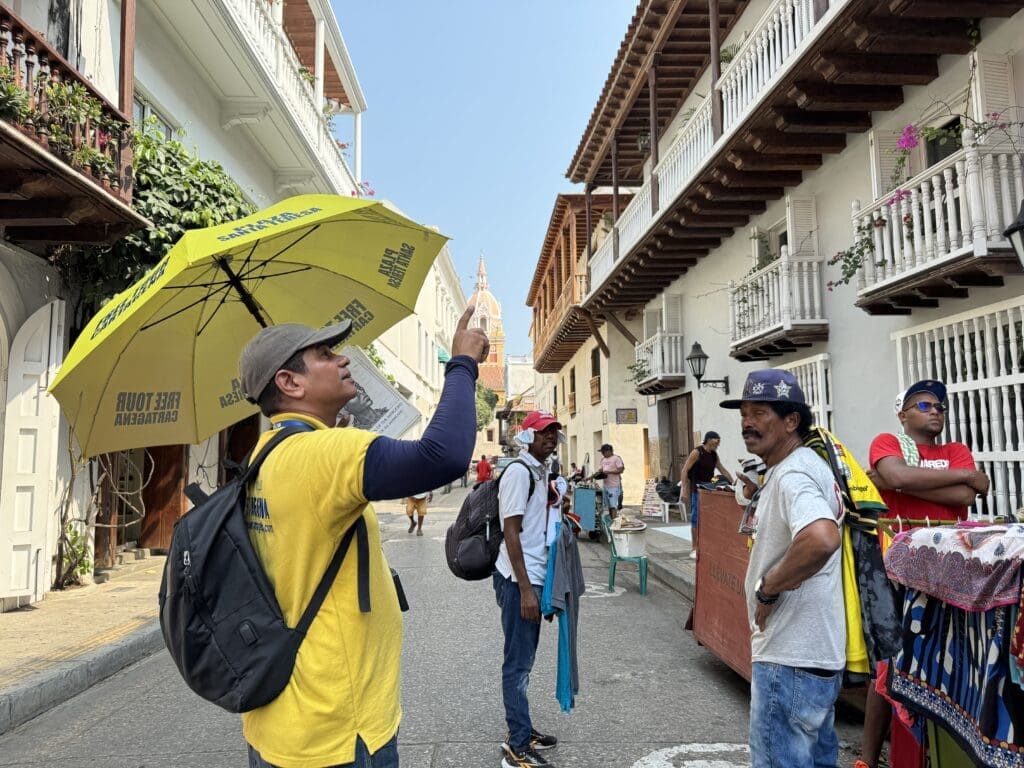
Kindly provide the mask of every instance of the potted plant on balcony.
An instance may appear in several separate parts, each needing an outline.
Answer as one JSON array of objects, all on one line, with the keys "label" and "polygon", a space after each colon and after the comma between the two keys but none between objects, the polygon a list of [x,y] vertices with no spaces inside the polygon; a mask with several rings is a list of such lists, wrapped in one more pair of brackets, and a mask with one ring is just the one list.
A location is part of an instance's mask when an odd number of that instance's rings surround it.
[{"label": "potted plant on balcony", "polygon": [[651,377],[651,372],[647,361],[643,359],[639,359],[634,363],[626,366],[629,374],[625,381],[638,385]]},{"label": "potted plant on balcony", "polygon": [[0,119],[11,122],[20,123],[27,117],[30,111],[28,93],[16,84],[12,70],[6,66],[0,66]]}]

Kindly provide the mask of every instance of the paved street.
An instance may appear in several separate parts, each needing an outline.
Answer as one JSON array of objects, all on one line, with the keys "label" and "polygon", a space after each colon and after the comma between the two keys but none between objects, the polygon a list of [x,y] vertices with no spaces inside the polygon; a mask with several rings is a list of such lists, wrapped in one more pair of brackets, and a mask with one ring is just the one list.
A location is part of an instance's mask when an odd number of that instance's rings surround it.
[{"label": "paved street", "polygon": [[[690,603],[653,578],[646,597],[639,596],[635,572],[621,566],[615,593],[608,595],[602,545],[582,543],[588,593],[583,602],[580,635],[581,692],[574,713],[560,714],[554,696],[556,633],[546,625],[531,688],[532,708],[537,726],[557,734],[563,741],[550,757],[565,768],[605,766],[647,768],[747,766],[745,751],[748,697],[746,684],[694,642],[683,628]],[[501,639],[497,612],[489,582],[464,583],[451,576],[444,563],[442,536],[455,511],[447,499],[457,500],[458,494],[438,497],[421,537],[407,535],[405,518],[394,504],[378,504],[390,562],[401,572],[412,609],[406,616],[401,751],[403,768],[499,766],[499,743],[504,734],[499,675]],[[70,768],[233,768],[245,764],[238,718],[201,701],[185,688],[166,653],[161,651],[0,738],[0,766],[58,766]],[[855,727],[846,725],[841,737],[856,741]]]}]

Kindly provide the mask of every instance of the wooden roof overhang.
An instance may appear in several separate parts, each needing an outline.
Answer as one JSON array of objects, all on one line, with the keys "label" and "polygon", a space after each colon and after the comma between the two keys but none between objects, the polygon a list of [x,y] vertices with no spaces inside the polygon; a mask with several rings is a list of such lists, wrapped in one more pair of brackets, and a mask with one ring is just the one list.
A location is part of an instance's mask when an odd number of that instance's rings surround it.
[{"label": "wooden roof overhang", "polygon": [[[650,151],[638,147],[640,135],[650,135],[650,103],[646,80],[648,71],[656,62],[658,136],[662,135],[710,62],[708,0],[641,0],[630,24],[586,129],[566,174],[575,183],[589,182],[598,186],[612,184],[611,146],[613,137],[618,133],[618,181],[621,186],[640,186],[643,182],[643,166]],[[720,38],[724,38],[747,5],[747,0],[719,0]]]},{"label": "wooden roof overhang", "polygon": [[[285,32],[293,47],[301,64],[311,72],[315,71],[316,49],[316,19],[309,0],[278,0],[283,3],[283,24]],[[331,61],[332,57],[325,50],[324,98],[337,100],[341,103],[351,108],[352,102],[349,95],[346,91],[337,68],[338,64]]]},{"label": "wooden roof overhang", "polygon": [[569,307],[557,330],[539,354],[534,355],[534,369],[541,373],[557,373],[567,364],[591,335],[591,331],[586,313],[581,307],[575,305]]},{"label": "wooden roof overhang", "polygon": [[824,155],[839,153],[846,147],[846,135],[870,129],[872,112],[893,110],[903,102],[903,85],[923,85],[937,78],[940,55],[970,53],[970,20],[981,17],[1009,17],[1024,7],[1024,0],[989,0],[951,3],[932,0],[851,0],[732,134],[705,163],[674,202],[664,208],[646,234],[621,259],[601,286],[593,286],[585,306],[594,316],[646,304],[766,206],[766,201],[782,198],[786,189],[801,184],[803,171],[820,167]]}]

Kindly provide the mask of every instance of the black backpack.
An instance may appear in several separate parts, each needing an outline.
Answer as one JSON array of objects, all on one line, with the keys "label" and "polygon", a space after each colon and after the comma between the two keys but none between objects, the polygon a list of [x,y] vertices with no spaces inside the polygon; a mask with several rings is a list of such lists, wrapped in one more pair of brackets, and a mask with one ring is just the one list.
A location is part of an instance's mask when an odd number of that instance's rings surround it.
[{"label": "black backpack", "polygon": [[445,550],[448,566],[454,575],[465,580],[481,580],[487,578],[493,573],[503,536],[502,532],[498,500],[499,483],[513,464],[525,466],[529,474],[529,485],[528,500],[536,489],[533,472],[525,462],[517,460],[508,465],[499,478],[485,481],[474,486],[465,499],[455,521],[446,531]]},{"label": "black backpack", "polygon": [[335,579],[354,536],[357,541],[359,607],[363,613],[370,611],[369,582],[369,543],[365,519],[361,516],[346,532],[297,626],[288,628],[272,587],[251,543],[244,514],[246,488],[269,453],[285,439],[303,429],[282,429],[249,464],[242,474],[209,496],[193,485],[185,491],[196,506],[175,524],[159,594],[161,630],[167,647],[187,685],[200,696],[231,712],[245,712],[266,705],[277,697],[289,682],[299,647]]}]

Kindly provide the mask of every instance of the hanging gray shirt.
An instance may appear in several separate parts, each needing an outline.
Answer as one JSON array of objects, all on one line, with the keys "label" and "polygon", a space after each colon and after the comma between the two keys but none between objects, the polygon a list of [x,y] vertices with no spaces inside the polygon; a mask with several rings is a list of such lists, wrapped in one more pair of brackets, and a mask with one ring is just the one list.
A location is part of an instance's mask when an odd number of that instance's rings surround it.
[{"label": "hanging gray shirt", "polygon": [[756,662],[769,662],[789,666],[840,670],[846,665],[846,628],[841,572],[841,548],[830,557],[824,567],[794,590],[784,592],[766,622],[763,632],[753,623],[756,610],[755,583],[780,561],[799,532],[808,525],[820,519],[827,519],[841,527],[844,511],[839,488],[827,463],[809,448],[800,447],[767,472],[757,507],[757,534],[750,556],[745,582],[749,618],[752,634],[752,659]]}]

